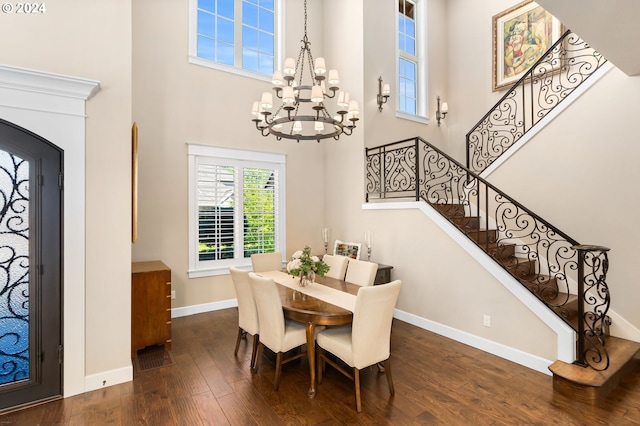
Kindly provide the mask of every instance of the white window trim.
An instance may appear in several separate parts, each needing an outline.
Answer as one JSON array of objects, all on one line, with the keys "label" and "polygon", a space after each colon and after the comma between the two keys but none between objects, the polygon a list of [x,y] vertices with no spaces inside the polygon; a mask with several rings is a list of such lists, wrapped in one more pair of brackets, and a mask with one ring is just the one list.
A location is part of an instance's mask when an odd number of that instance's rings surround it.
[{"label": "white window trim", "polygon": [[206,157],[268,163],[270,167],[278,168],[279,201],[278,208],[280,213],[278,219],[278,237],[276,241],[276,250],[285,253],[286,249],[286,196],[285,192],[286,180],[285,170],[286,154],[245,150],[188,143],[188,197],[189,201],[188,218],[188,236],[189,267],[187,272],[189,278],[195,278],[220,275],[225,275],[229,273],[228,266],[234,266],[245,269],[251,269],[251,259],[232,259],[215,261],[215,266],[211,266],[211,261],[206,265],[201,264],[198,259],[198,210],[196,193],[197,183],[197,157]]},{"label": "white window trim", "polygon": [[[189,0],[189,55],[188,59],[189,63],[254,79],[265,81],[270,83],[272,79],[271,76],[243,69],[242,67],[232,66],[201,58],[197,56],[197,8],[198,0]],[[274,59],[275,69],[279,68],[278,64],[282,64],[284,60],[285,20],[285,0],[275,0],[275,36],[275,50]],[[235,25],[237,34],[239,25]],[[235,40],[239,39],[236,33]]]},{"label": "white window trim", "polygon": [[[399,108],[400,102],[396,101],[396,117],[413,121],[425,124],[429,124],[428,95],[428,89],[427,32],[427,1],[423,0],[412,0],[416,6],[416,29],[417,73],[417,112],[415,115],[400,111]],[[396,87],[400,88],[399,73],[399,61],[401,53],[398,44],[398,38],[399,30],[396,3],[395,14],[395,53]],[[397,95],[399,97],[399,89]]]}]

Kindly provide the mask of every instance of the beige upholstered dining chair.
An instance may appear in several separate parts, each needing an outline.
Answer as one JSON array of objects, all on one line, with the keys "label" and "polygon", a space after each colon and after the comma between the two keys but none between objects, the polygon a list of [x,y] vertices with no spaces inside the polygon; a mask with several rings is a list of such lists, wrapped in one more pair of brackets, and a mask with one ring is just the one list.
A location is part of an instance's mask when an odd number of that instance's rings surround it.
[{"label": "beige upholstered dining chair", "polygon": [[377,272],[378,264],[373,262],[363,261],[349,258],[346,274],[345,281],[362,286],[370,286],[374,284],[375,278]]},{"label": "beige upholstered dining chair", "polygon": [[[384,361],[385,371],[390,394],[394,396],[394,388],[391,374],[390,361],[390,341],[393,313],[401,286],[401,281],[397,280],[387,284],[360,288],[356,300],[352,325],[329,328],[317,334],[318,361],[317,366],[317,375],[318,383],[322,383],[322,375],[325,362],[329,364],[354,381],[357,412],[361,412],[360,371],[364,368]],[[326,355],[324,351],[329,352],[339,358],[352,368],[351,374]]]},{"label": "beige upholstered dining chair", "polygon": [[255,364],[256,354],[259,338],[259,326],[257,310],[253,294],[250,285],[249,276],[249,272],[232,266],[229,269],[237,297],[239,317],[239,325],[237,338],[234,352],[234,356],[237,356],[238,351],[241,339],[246,336],[247,333],[253,335],[253,342],[250,367],[253,368]]},{"label": "beige upholstered dining chair", "polygon": [[257,358],[254,368],[254,372],[258,372],[264,345],[276,354],[276,362],[274,386],[274,390],[277,390],[279,385],[282,365],[304,356],[307,352],[301,352],[283,360],[284,353],[299,346],[306,344],[306,330],[303,324],[285,319],[281,301],[275,282],[271,279],[262,277],[254,273],[249,273],[250,282],[256,304],[261,331],[259,341]]},{"label": "beige upholstered dining chair", "polygon": [[326,274],[326,276],[337,279],[344,280],[348,262],[349,258],[345,256],[325,254],[322,260],[331,268]]},{"label": "beige upholstered dining chair", "polygon": [[251,257],[253,272],[260,272],[265,271],[278,270],[282,269],[282,256],[280,252],[274,252],[272,253],[262,253],[252,254]]}]

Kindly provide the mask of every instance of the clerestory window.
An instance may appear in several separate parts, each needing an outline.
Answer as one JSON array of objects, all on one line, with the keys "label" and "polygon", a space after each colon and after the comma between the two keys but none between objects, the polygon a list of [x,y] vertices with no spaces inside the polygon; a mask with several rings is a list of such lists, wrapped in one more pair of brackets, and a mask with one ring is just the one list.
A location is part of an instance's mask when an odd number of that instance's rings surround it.
[{"label": "clerestory window", "polygon": [[237,73],[265,77],[271,77],[274,71],[274,65],[278,60],[280,41],[282,34],[278,18],[283,0],[190,0],[190,62]]},{"label": "clerestory window", "polygon": [[421,121],[426,119],[427,115],[426,106],[426,68],[425,63],[426,51],[425,28],[426,20],[425,1],[398,0],[397,41],[397,61],[398,65],[397,72],[398,91],[397,106],[398,115],[405,118],[417,119]]}]

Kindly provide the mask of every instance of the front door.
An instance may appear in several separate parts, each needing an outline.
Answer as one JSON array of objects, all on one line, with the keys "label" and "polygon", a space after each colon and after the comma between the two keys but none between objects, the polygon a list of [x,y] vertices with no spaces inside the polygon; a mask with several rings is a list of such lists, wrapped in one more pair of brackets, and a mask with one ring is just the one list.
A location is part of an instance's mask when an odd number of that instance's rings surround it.
[{"label": "front door", "polygon": [[62,185],[62,170],[63,152],[44,139],[4,120],[0,120],[0,411],[11,408],[62,396]]}]

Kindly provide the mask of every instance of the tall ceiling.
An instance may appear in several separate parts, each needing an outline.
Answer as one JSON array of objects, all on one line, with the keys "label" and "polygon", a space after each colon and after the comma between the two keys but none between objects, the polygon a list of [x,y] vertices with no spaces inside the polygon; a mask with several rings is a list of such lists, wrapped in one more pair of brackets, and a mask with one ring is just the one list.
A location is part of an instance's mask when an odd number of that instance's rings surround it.
[{"label": "tall ceiling", "polygon": [[640,75],[640,25],[638,21],[640,17],[640,0],[536,0],[537,3],[556,17],[566,26],[582,38],[618,68],[630,76]]}]

